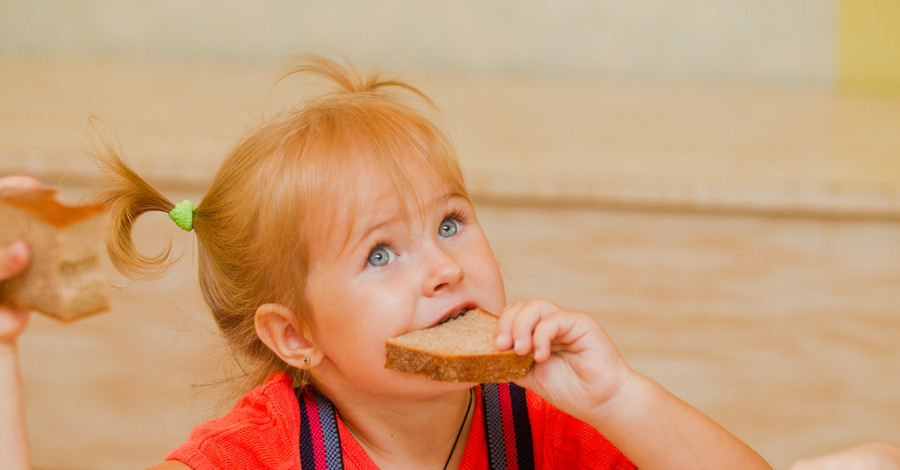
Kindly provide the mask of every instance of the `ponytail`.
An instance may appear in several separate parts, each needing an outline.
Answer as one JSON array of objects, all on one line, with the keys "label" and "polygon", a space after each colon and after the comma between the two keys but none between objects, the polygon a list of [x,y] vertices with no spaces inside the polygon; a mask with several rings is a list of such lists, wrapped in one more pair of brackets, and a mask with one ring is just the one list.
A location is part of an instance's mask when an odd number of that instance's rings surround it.
[{"label": "ponytail", "polygon": [[167,267],[177,260],[169,260],[171,252],[171,240],[160,253],[150,256],[142,254],[137,250],[132,237],[133,227],[138,217],[146,212],[159,211],[168,213],[176,206],[133,171],[115,148],[107,140],[96,135],[96,128],[92,121],[91,126],[95,132],[92,141],[93,157],[105,176],[104,187],[97,196],[97,200],[107,205],[112,218],[110,230],[107,234],[106,241],[107,250],[114,267],[124,275],[132,279],[152,279],[160,277]]}]

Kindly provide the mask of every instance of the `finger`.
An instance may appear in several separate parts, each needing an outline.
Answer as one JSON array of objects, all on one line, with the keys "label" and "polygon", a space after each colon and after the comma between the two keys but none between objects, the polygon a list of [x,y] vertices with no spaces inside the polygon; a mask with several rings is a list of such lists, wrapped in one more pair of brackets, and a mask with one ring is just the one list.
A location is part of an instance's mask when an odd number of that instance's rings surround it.
[{"label": "finger", "polygon": [[40,181],[32,177],[23,175],[14,175],[0,178],[0,189],[14,188],[29,189],[33,189],[40,188],[42,185]]},{"label": "finger", "polygon": [[513,347],[512,325],[515,318],[518,313],[525,304],[522,302],[516,302],[506,307],[500,314],[496,331],[496,335],[495,346],[497,350],[504,351]]},{"label": "finger", "polygon": [[16,308],[0,305],[0,346],[7,345],[14,342],[28,324],[30,318],[31,310],[26,308]]},{"label": "finger", "polygon": [[559,322],[552,320],[558,318],[558,314],[550,317],[536,326],[532,339],[534,347],[534,358],[535,362],[543,362],[549,359],[551,346],[554,338],[558,336],[560,328]]},{"label": "finger", "polygon": [[526,354],[533,349],[533,332],[541,319],[555,312],[559,311],[559,307],[549,301],[539,300],[533,300],[525,303],[518,313],[515,317],[512,325],[513,347],[517,354],[522,355]]},{"label": "finger", "polygon": [[572,333],[576,323],[576,319],[570,315],[566,315],[561,312],[556,312],[544,317],[542,321],[536,325],[533,335],[534,358],[536,362],[542,362],[548,359],[552,352],[552,347],[555,342],[564,345],[571,344],[576,338],[571,338]]},{"label": "finger", "polygon": [[28,266],[30,255],[30,251],[28,245],[23,241],[19,240],[8,245],[0,250],[0,280],[8,279],[22,272]]}]

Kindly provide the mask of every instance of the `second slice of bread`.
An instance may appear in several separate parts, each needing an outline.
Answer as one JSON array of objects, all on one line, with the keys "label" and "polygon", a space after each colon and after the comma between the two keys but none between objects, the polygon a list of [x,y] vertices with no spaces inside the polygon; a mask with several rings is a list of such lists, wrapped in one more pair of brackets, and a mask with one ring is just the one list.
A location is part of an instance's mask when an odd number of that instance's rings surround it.
[{"label": "second slice of bread", "polygon": [[385,368],[426,376],[434,380],[454,382],[499,383],[512,381],[524,375],[533,365],[533,355],[518,356],[513,350],[499,351],[494,348],[498,317],[481,309],[473,309],[459,317],[433,327],[416,331],[386,341],[387,362]]},{"label": "second slice of bread", "polygon": [[7,189],[0,192],[0,247],[15,240],[24,239],[30,244],[33,259],[27,270],[19,275],[0,283],[0,298],[2,302],[21,308],[32,309],[63,321],[71,321],[109,309],[109,281],[101,266],[104,255],[102,239],[104,231],[105,207],[99,204],[71,206],[56,201],[56,191],[48,188],[33,189]]}]

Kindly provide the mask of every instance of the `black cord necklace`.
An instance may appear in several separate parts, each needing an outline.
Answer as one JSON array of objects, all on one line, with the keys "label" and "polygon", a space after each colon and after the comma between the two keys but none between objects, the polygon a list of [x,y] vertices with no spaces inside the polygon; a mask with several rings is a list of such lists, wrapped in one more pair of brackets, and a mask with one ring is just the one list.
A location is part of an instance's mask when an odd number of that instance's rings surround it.
[{"label": "black cord necklace", "polygon": [[467,407],[466,412],[463,419],[452,447],[444,466],[443,469],[446,470],[453,455],[466,422],[471,408],[474,392],[470,387],[469,392],[469,398]]}]

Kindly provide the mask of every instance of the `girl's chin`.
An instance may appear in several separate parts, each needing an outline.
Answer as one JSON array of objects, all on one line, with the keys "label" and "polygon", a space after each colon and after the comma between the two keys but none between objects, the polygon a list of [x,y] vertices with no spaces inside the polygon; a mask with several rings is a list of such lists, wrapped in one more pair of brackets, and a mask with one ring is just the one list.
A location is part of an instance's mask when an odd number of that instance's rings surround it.
[{"label": "girl's chin", "polygon": [[474,383],[452,382],[437,381],[423,376],[417,375],[391,371],[393,377],[396,377],[396,381],[392,380],[391,382],[404,392],[444,393],[468,389],[478,384]]}]

